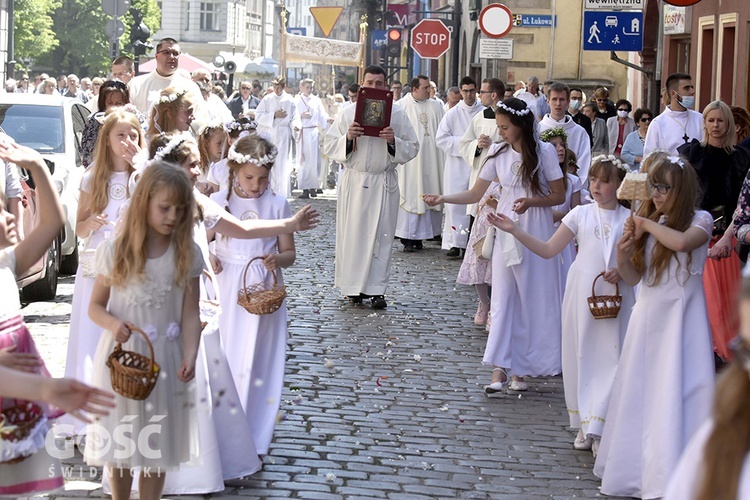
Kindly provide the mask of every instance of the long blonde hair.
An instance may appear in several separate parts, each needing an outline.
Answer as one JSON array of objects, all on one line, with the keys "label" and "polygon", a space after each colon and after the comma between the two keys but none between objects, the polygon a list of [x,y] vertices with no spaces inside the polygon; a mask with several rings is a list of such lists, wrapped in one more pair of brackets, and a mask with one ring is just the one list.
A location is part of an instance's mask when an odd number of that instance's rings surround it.
[{"label": "long blonde hair", "polygon": [[[146,144],[143,131],[137,117],[133,112],[118,108],[114,108],[107,113],[103,124],[99,131],[93,155],[93,169],[91,181],[91,189],[87,209],[92,213],[99,213],[106,208],[109,202],[109,182],[113,171],[114,160],[117,154],[111,150],[109,136],[115,127],[121,124],[130,124],[138,133],[138,144],[141,148],[145,148]],[[128,173],[132,173],[134,169],[129,164]]]},{"label": "long blonde hair", "polygon": [[193,260],[193,239],[192,232],[194,207],[195,203],[189,179],[182,168],[167,162],[155,161],[147,168],[138,183],[124,218],[123,225],[127,230],[122,232],[115,241],[114,267],[111,278],[112,286],[125,286],[132,278],[143,281],[147,257],[146,246],[149,229],[148,218],[151,199],[161,190],[166,189],[170,192],[171,202],[185,207],[182,217],[176,221],[172,236],[172,243],[175,248],[175,283],[178,287],[187,285]]},{"label": "long blonde hair", "polygon": [[151,110],[147,135],[150,137],[157,135],[161,132],[168,133],[176,131],[174,121],[174,117],[180,109],[185,109],[194,104],[194,97],[191,92],[184,89],[173,87],[167,87],[161,91],[160,98],[154,105]]},{"label": "long blonde hair", "polygon": [[[696,174],[692,166],[683,159],[679,161],[682,165],[672,160],[666,152],[658,152],[650,155],[644,160],[641,166],[641,172],[648,172],[648,180],[651,185],[660,184],[671,186],[661,210],[657,210],[652,199],[642,202],[637,212],[638,216],[646,218],[659,222],[662,215],[666,216],[666,226],[673,229],[684,232],[690,227],[695,211],[699,197],[699,188]],[[649,273],[648,280],[649,284],[658,284],[661,280],[662,276],[675,252],[656,240],[652,254],[651,261],[648,265]],[[631,260],[635,269],[641,274],[646,270],[645,251],[649,233],[645,233],[635,243],[635,252]],[[690,252],[687,264],[689,266],[692,256]]]},{"label": "long blonde hair", "polygon": [[709,134],[706,124],[708,113],[714,110],[719,110],[727,128],[721,146],[729,155],[733,152],[736,141],[735,120],[731,109],[727,104],[720,100],[716,100],[708,104],[704,109],[702,114],[703,118],[702,122],[703,136],[700,142],[703,147],[707,147]]},{"label": "long blonde hair", "polygon": [[210,158],[209,149],[209,144],[217,134],[222,134],[226,143],[227,133],[224,129],[223,125],[219,124],[220,125],[206,125],[201,130],[198,139],[198,148],[201,160],[201,169],[204,174],[206,174],[212,162]]}]

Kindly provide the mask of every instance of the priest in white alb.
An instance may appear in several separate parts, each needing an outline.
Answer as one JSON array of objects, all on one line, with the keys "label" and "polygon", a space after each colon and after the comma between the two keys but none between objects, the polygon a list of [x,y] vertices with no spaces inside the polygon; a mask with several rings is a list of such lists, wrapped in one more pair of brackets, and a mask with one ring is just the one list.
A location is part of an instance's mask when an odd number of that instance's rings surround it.
[{"label": "priest in white alb", "polygon": [[[467,190],[471,187],[469,183],[472,169],[460,154],[460,142],[465,132],[469,129],[473,117],[485,108],[476,98],[477,86],[476,81],[471,77],[467,76],[461,79],[459,87],[462,98],[459,102],[447,111],[440,123],[436,138],[437,146],[445,153],[445,161],[443,194],[451,194]],[[462,251],[466,249],[470,225],[470,218],[467,214],[464,206],[453,204],[449,204],[444,207],[445,216],[442,234],[442,249],[449,249],[447,256],[453,258],[460,257]]]},{"label": "priest in white alb", "polygon": [[[325,134],[324,153],[332,160],[343,164],[345,168],[340,183],[337,201],[335,268],[335,285],[357,305],[366,298],[370,298],[373,308],[382,309],[388,306],[384,296],[388,284],[393,240],[399,205],[399,190],[396,166],[409,161],[417,155],[419,144],[414,130],[400,105],[393,104],[390,125],[379,132],[379,137],[364,136],[364,129],[354,121],[356,106],[345,107]],[[373,65],[365,68],[362,84],[365,88],[387,89],[385,82],[386,74],[382,67]]]},{"label": "priest in white alb", "polygon": [[[496,78],[485,78],[481,83],[479,100],[485,109],[474,116],[469,126],[460,141],[460,154],[471,168],[469,187],[473,186],[478,177],[490,146],[501,141],[495,115],[495,109],[504,96],[505,86],[503,82]],[[466,212],[473,220],[476,210],[476,204],[466,206]]]},{"label": "priest in white alb", "polygon": [[701,140],[703,136],[703,119],[702,114],[692,109],[695,104],[695,89],[690,75],[682,73],[676,73],[669,76],[666,83],[666,88],[670,98],[670,103],[664,111],[653,119],[648,129],[644,145],[644,157],[655,150],[667,150],[671,155],[679,156],[678,147],[695,139]]},{"label": "priest in white alb", "polygon": [[401,239],[405,252],[413,252],[422,248],[422,241],[440,235],[442,219],[442,211],[440,206],[431,207],[424,203],[422,195],[426,193],[442,193],[443,181],[444,157],[443,151],[435,144],[439,124],[445,113],[441,102],[430,98],[431,84],[429,78],[423,75],[418,75],[411,82],[412,91],[399,101],[415,131],[419,142],[419,152],[414,159],[398,167],[399,188],[401,196],[395,236]]},{"label": "priest in white alb", "polygon": [[321,168],[320,131],[328,127],[328,115],[320,98],[312,94],[314,80],[306,78],[299,83],[300,93],[294,97],[296,108],[296,117],[292,123],[293,135],[296,145],[295,150],[296,154],[295,163],[297,171],[297,187],[303,191],[299,198],[305,199],[316,196]]},{"label": "priest in white alb", "polygon": [[270,185],[273,192],[284,197],[289,197],[291,193],[290,177],[291,173],[291,143],[292,139],[291,124],[296,116],[296,106],[291,96],[285,92],[286,80],[282,75],[272,79],[273,91],[263,98],[255,111],[255,116],[258,126],[258,131],[267,134],[278,150],[278,155],[275,163],[270,172]]},{"label": "priest in white alb", "polygon": [[578,174],[583,186],[588,186],[588,174],[591,163],[591,145],[590,138],[585,129],[576,123],[566,112],[570,102],[570,90],[567,84],[560,82],[554,82],[548,88],[548,101],[550,108],[550,112],[544,115],[538,126],[539,133],[549,129],[560,127],[568,134],[567,147],[576,154],[578,169]]}]

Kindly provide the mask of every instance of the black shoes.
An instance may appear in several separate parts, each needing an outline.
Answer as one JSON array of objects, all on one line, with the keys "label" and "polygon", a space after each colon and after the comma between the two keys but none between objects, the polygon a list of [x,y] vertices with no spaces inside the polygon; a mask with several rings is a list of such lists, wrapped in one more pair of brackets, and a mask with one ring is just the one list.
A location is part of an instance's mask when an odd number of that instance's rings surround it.
[{"label": "black shoes", "polygon": [[323,189],[319,188],[315,190],[315,193],[318,194],[322,194],[324,193]]},{"label": "black shoes", "polygon": [[374,309],[384,309],[387,307],[387,303],[383,295],[379,295],[371,296],[364,294],[360,294],[357,296],[353,295],[347,296],[353,305],[359,305],[363,303],[364,299],[370,298],[372,307]]},{"label": "black shoes", "polygon": [[310,189],[309,192],[309,196],[312,198],[316,198],[318,193],[317,192],[315,189]]},{"label": "black shoes", "polygon": [[311,196],[309,190],[305,189],[306,190],[303,190],[302,194],[298,196],[298,199],[309,199]]},{"label": "black shoes", "polygon": [[404,245],[403,251],[407,253],[412,253],[416,251],[416,249],[414,245],[410,243],[408,243]]},{"label": "black shoes", "polygon": [[461,250],[457,247],[452,247],[446,254],[447,257],[452,258],[457,258],[461,256]]},{"label": "black shoes", "polygon": [[348,297],[352,303],[352,304],[357,305],[362,304],[364,298],[362,294],[358,295],[352,295],[348,296]]}]

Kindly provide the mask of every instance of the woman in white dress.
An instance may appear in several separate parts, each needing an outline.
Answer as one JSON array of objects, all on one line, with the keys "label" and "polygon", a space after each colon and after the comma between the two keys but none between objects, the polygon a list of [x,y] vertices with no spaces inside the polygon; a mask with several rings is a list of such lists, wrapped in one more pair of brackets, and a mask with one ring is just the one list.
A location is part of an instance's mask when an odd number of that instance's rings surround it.
[{"label": "woman in white dress", "polygon": [[[259,283],[272,283],[274,272],[280,286],[284,284],[281,269],[293,264],[296,258],[293,234],[283,234],[275,237],[242,240],[219,235],[216,241],[215,255],[222,268],[217,277],[221,295],[228,298],[223,304],[219,322],[221,334],[236,387],[259,453],[267,454],[274,430],[281,401],[285,363],[287,336],[287,313],[285,300],[278,310],[270,314],[259,315],[251,314],[237,303],[238,292],[247,286]],[[275,194],[269,187],[270,171],[276,158],[277,149],[257,133],[237,140],[229,150],[229,189],[213,194],[212,199],[221,204],[232,214],[242,220],[284,219],[290,216],[290,208],[286,198]]]},{"label": "woman in white dress", "polygon": [[714,377],[713,351],[702,279],[702,274],[714,221],[709,213],[696,210],[698,186],[695,172],[686,162],[660,151],[647,157],[641,166],[652,188],[652,199],[640,203],[637,216],[628,220],[618,247],[618,270],[624,281],[632,286],[640,283],[635,307],[632,312],[615,379],[594,473],[602,479],[602,494],[657,499],[664,496],[669,478],[690,438],[708,416],[713,393]]},{"label": "woman in white dress", "polygon": [[[81,184],[77,218],[76,235],[84,241],[84,250],[80,255],[75,280],[65,370],[65,375],[91,384],[93,372],[93,359],[102,330],[89,318],[88,309],[96,275],[93,255],[100,243],[112,237],[122,209],[129,197],[128,180],[133,170],[132,164],[123,157],[122,151],[125,141],[145,148],[144,135],[136,114],[123,110],[116,110],[108,115],[101,129],[95,149],[94,162],[84,174]],[[64,416],[56,423],[55,432],[59,435],[83,435],[86,424],[69,416]]]},{"label": "woman in white dress", "polygon": [[[516,391],[528,390],[523,376],[543,376],[559,374],[561,367],[560,341],[561,333],[559,270],[558,262],[541,258],[516,243],[510,235],[497,231],[492,258],[492,272],[491,327],[483,362],[494,367],[491,384],[484,388],[487,393],[501,392],[512,375],[510,389]],[[565,190],[557,157],[553,147],[536,139],[534,115],[524,102],[514,97],[499,103],[496,109],[496,119],[503,143],[493,144],[477,181],[469,190],[449,195],[425,195],[424,200],[429,205],[444,203],[470,204],[478,202],[496,177],[503,187],[496,211],[515,218],[522,229],[540,239],[547,241],[554,232],[552,207],[564,202]]]}]

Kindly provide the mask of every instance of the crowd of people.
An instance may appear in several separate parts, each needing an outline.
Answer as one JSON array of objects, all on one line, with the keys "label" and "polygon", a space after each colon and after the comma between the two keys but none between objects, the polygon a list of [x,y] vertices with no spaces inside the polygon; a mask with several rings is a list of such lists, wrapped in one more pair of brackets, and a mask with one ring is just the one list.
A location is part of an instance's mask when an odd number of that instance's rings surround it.
[{"label": "crowd of people", "polygon": [[[750,114],[716,100],[697,113],[691,76],[680,72],[667,78],[661,114],[610,97],[608,88],[596,88],[590,102],[582,89],[533,77],[510,89],[498,78],[464,78],[439,102],[434,83],[421,74],[408,81],[408,92],[379,66],[365,67],[360,82],[345,89],[349,100],[318,98],[311,79],[303,79],[295,96],[288,94],[284,76],[275,77],[267,94],[254,81],[241,81],[238,93],[225,101],[211,92],[211,75],[202,69],[187,77],[178,71],[179,43],[168,37],[156,46],[156,71],[135,77],[127,57],[113,61],[112,80],[100,81],[90,97],[95,103],[83,136],[81,154],[86,170],[80,188],[76,233],[83,243],[75,282],[65,375],[56,399],[43,389],[31,394],[56,406],[41,406],[45,418],[56,419],[55,433],[76,439],[88,464],[104,467],[103,489],[119,500],[138,488],[141,498],[221,491],[224,481],[256,472],[271,443],[283,388],[288,311],[282,301],[274,312],[253,315],[235,299],[251,284],[283,285],[282,271],[296,262],[294,232],[315,228],[319,215],[309,204],[292,216],[289,204],[294,181],[302,199],[315,198],[327,180],[329,162],[338,173],[334,284],[354,303],[384,309],[395,237],[407,253],[421,251],[425,240],[439,239],[448,259],[462,259],[456,283],[475,287],[478,305],[472,321],[489,332],[482,362],[493,370],[484,391],[488,394],[529,391],[529,378],[562,375],[574,449],[592,451],[604,494],[650,498],[735,498],[748,445],[747,405],[749,337],[740,326],[741,253],[746,258],[750,228]],[[31,248],[45,248],[62,223],[61,208],[39,154],[3,138],[0,159],[34,171],[42,207],[40,228],[20,239],[15,235],[13,215],[4,209],[0,277],[9,282],[39,256]],[[38,440],[0,449],[0,494],[32,493],[60,486],[62,474]],[[154,391],[143,402],[114,395],[106,359],[119,347],[153,355],[161,370]],[[48,376],[8,285],[0,337],[0,370],[15,369]],[[359,89],[390,89],[394,101],[389,122],[373,137],[356,120]],[[162,430],[148,441],[158,459],[137,448],[125,457],[106,444],[126,418],[137,436],[158,416]],[[643,199],[620,201],[618,189],[639,184],[647,189]],[[73,74],[66,79],[68,96],[84,100],[85,91]],[[718,388],[713,415],[714,374],[723,363],[731,364]],[[736,463],[724,470],[723,445]],[[81,410],[100,420],[87,428]],[[43,93],[47,80],[40,76],[36,92]],[[17,88],[32,89],[25,74]],[[746,285],[741,310],[750,306]]]}]

